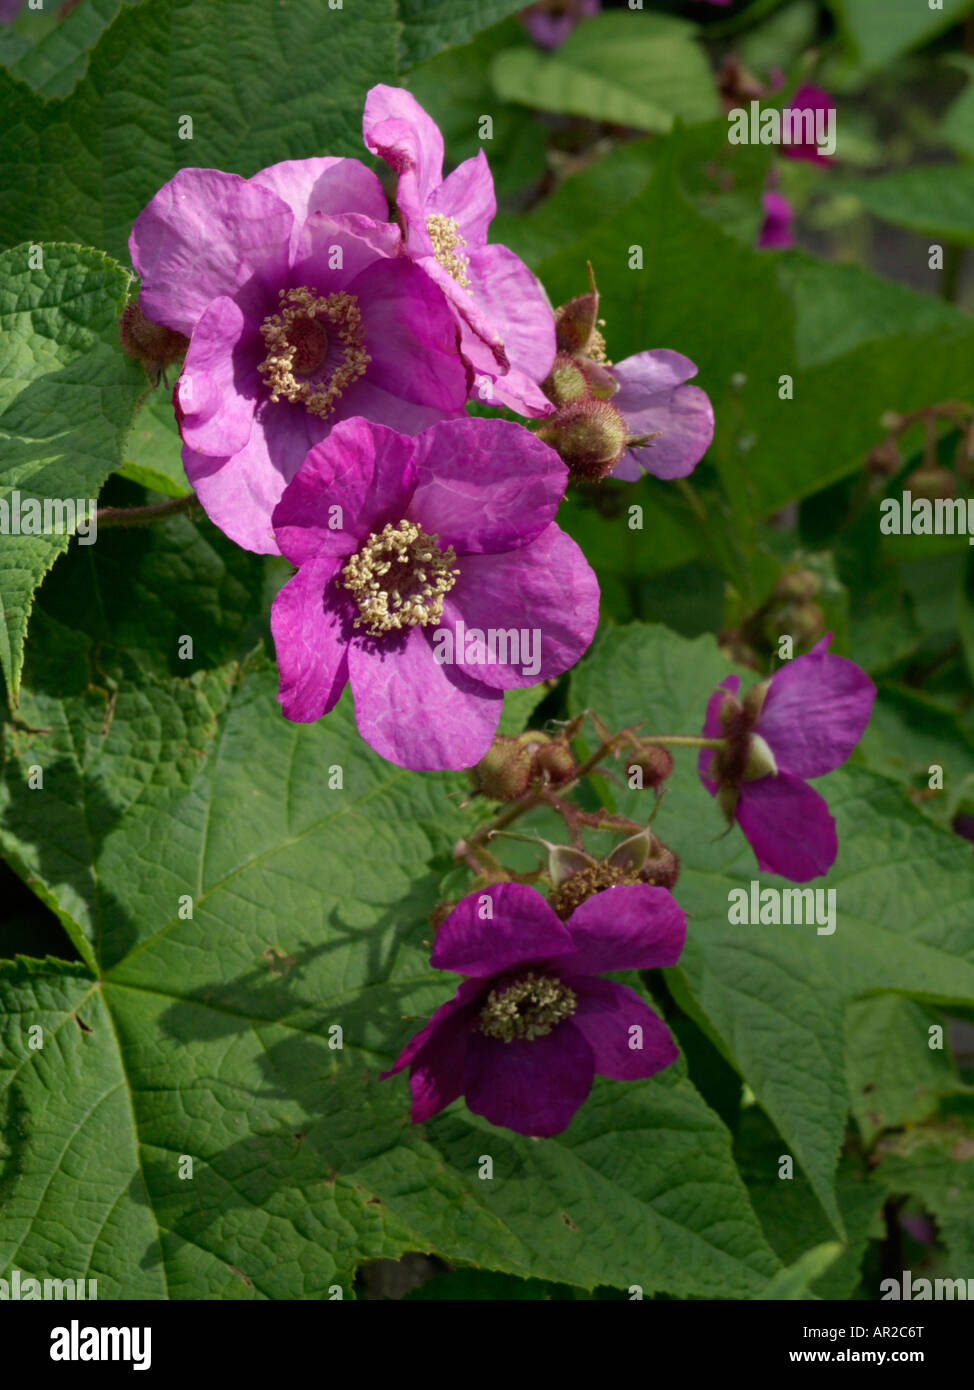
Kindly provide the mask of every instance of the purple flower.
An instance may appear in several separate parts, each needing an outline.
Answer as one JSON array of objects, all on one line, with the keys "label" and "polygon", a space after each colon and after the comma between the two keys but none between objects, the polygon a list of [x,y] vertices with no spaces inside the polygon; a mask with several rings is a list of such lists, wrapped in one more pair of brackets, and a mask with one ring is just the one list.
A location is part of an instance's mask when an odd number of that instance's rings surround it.
[{"label": "purple flower", "polygon": [[703,456],[713,439],[714,417],[710,399],[701,388],[685,383],[698,372],[695,364],[680,353],[666,349],[643,351],[614,365],[609,370],[620,386],[610,402],[623,416],[630,436],[657,435],[646,446],[629,446],[613,469],[612,476],[627,481],[637,480],[644,471],[665,480],[687,476]]},{"label": "purple flower", "polygon": [[[835,105],[834,99],[828,92],[814,85],[804,84],[798,88],[789,103],[787,109],[792,110],[816,112],[820,110],[828,113]],[[810,141],[782,146],[781,152],[787,158],[826,165],[832,162],[828,156],[821,153],[814,138]]]},{"label": "purple flower", "polygon": [[505,688],[531,685],[572,667],[589,645],[598,619],[597,580],[576,544],[552,522],[568,478],[557,455],[522,426],[509,422],[467,418],[440,423],[412,438],[359,419],[340,423],[323,446],[313,447],[273,514],[279,548],[299,569],[274,600],[271,622],[281,676],[279,697],[286,718],[312,722],[333,707],[347,681],[352,687],[358,732],[381,756],[412,769],[465,768],[479,762],[493,741]]},{"label": "purple flower", "polygon": [[[666,1026],[632,989],[598,977],[601,972],[671,966],[678,960],[685,940],[685,915],[666,889],[643,885],[614,887],[590,897],[563,923],[538,892],[522,884],[504,883],[462,900],[438,930],[430,964],[466,976],[456,993],[409,1042],[384,1080],[409,1065],[413,1123],[423,1123],[463,1094],[469,1109],[494,1123],[531,1136],[548,1137],[564,1130],[590,1091],[596,1073],[622,1080],[646,1078],[674,1062],[679,1053]],[[488,899],[491,916],[483,919]]]},{"label": "purple flower", "polygon": [[846,761],[868,722],[876,692],[872,680],[852,661],[829,653],[830,632],[807,654],[797,658],[749,690],[741,703],[737,699],[740,677],[729,676],[709,700],[703,737],[727,739],[724,748],[701,750],[698,765],[699,776],[712,795],[718,795],[728,821],[736,819],[754,851],[760,868],[800,883],[827,872],[838,854],[835,824],[823,798],[803,779],[823,776]]},{"label": "purple flower", "polygon": [[23,0],[0,0],[0,24],[11,24],[16,17],[22,6]]},{"label": "purple flower", "polygon": [[341,419],[358,415],[416,433],[444,415],[459,413],[466,399],[466,373],[458,355],[456,328],[443,294],[400,251],[400,232],[387,221],[387,204],[375,174],[353,159],[316,158],[277,164],[248,179],[215,170],[183,169],[155,195],[136,221],[130,241],[132,260],[142,279],[140,303],[147,318],[191,338],[175,397],[187,474],[210,518],[239,544],[255,551],[276,553],[269,517],[284,488],[308,452]]},{"label": "purple flower", "polygon": [[584,19],[594,16],[601,10],[601,0],[541,0],[521,11],[520,17],[532,40],[541,48],[554,49],[560,46],[576,26]]},{"label": "purple flower", "polygon": [[547,415],[552,408],[537,384],[546,377],[555,354],[554,318],[544,291],[528,267],[504,245],[487,245],[488,226],[496,211],[493,182],[483,150],[457,167],[444,181],[442,175],[444,148],[440,129],[410,93],[402,89],[377,84],[366,97],[363,130],[364,143],[398,174],[396,201],[404,229],[406,252],[447,296],[461,332],[460,354],[479,380],[472,385],[470,394],[500,403],[526,416]]},{"label": "purple flower", "polygon": [[794,215],[793,209],[789,201],[781,194],[773,190],[767,189],[761,194],[764,211],[764,220],[755,244],[758,249],[783,249],[791,247],[794,243],[791,227]]}]

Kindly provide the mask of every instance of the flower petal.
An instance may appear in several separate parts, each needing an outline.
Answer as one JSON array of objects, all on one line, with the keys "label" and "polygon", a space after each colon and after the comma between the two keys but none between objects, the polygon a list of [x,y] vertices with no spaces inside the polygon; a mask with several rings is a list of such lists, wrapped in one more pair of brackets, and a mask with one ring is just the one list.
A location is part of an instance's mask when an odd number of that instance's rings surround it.
[{"label": "flower petal", "polygon": [[444,181],[431,191],[427,204],[427,213],[454,218],[469,250],[486,244],[489,225],[496,213],[496,201],[493,179],[484,151],[480,150],[477,155],[459,164]]},{"label": "flower petal", "polygon": [[427,531],[438,535],[441,548],[453,545],[458,555],[506,552],[535,539],[553,520],[568,481],[568,471],[556,452],[519,425],[508,421],[465,418],[432,426],[416,438],[417,485],[407,517],[420,522]]},{"label": "flower petal", "polygon": [[388,204],[381,184],[375,173],[358,159],[339,157],[312,157],[307,159],[283,161],[258,172],[248,182],[268,188],[291,208],[294,220],[291,248],[292,259],[303,226],[312,213],[321,212],[335,215],[357,213],[384,222],[388,220]]},{"label": "flower petal", "polygon": [[329,601],[334,579],[342,563],[341,558],[325,557],[307,563],[283,586],[274,599],[271,612],[271,625],[280,677],[278,696],[285,718],[293,721],[312,722],[333,708],[348,679],[347,645],[350,626],[348,607]]},{"label": "flower petal", "polygon": [[650,1077],[678,1059],[679,1051],[668,1028],[635,991],[621,984],[589,976],[575,977],[564,975],[564,983],[576,992],[579,1004],[576,1014],[572,1016],[571,1025],[585,1037],[594,1055],[596,1073],[616,1079],[629,1080]]},{"label": "flower petal", "polygon": [[402,399],[450,413],[461,411],[467,398],[467,376],[457,350],[457,328],[446,300],[429,278],[413,263],[403,258],[378,260],[349,284],[349,292],[359,296],[365,333],[365,346],[372,360],[366,370],[366,379]]},{"label": "flower petal", "polygon": [[136,219],[128,244],[133,263],[141,279],[140,304],[147,317],[189,337],[210,301],[222,296],[234,297],[245,312],[265,302],[286,281],[289,243],[293,225],[292,211],[275,193],[232,174],[212,169],[181,169],[152,199]]},{"label": "flower petal", "polygon": [[379,1076],[383,1080],[409,1065],[413,1123],[423,1123],[458,1098],[463,1090],[467,1042],[477,1014],[477,997],[484,989],[481,981],[461,983],[455,997],[440,1007],[425,1027],[408,1043],[392,1068]]},{"label": "flower petal", "polygon": [[388,428],[357,418],[337,423],[324,442],[311,449],[275,509],[272,517],[277,543],[286,558],[299,565],[323,555],[348,556],[371,531],[380,531],[387,522],[395,524],[406,515],[416,479],[413,440]]},{"label": "flower petal", "polygon": [[424,205],[432,190],[441,183],[444,151],[442,134],[436,124],[412,94],[404,89],[378,84],[367,93],[363,118],[363,138],[368,149],[380,158],[399,175],[396,202],[409,220],[424,223]]},{"label": "flower petal", "polygon": [[415,770],[466,769],[484,757],[496,730],[502,703],[502,695],[481,685],[454,667],[437,664],[427,635],[416,626],[403,635],[375,640],[365,637],[353,637],[349,652],[349,666],[358,732],[378,754],[397,765]]},{"label": "flower petal", "polygon": [[350,290],[351,282],[376,261],[397,256],[401,241],[401,235],[397,225],[354,214],[336,215],[321,212],[312,212],[296,237],[291,279],[293,285],[312,287],[321,295]]},{"label": "flower petal", "polygon": [[265,401],[258,405],[248,443],[239,452],[228,456],[207,456],[184,447],[182,456],[187,475],[210,519],[236,543],[258,553],[279,554],[271,517],[285,487],[298,470],[309,450],[327,434],[330,422],[309,413],[301,404]]},{"label": "flower petal", "polygon": [[[569,932],[540,893],[527,885],[506,882],[492,885],[463,899],[444,920],[437,933],[431,959],[433,968],[453,971],[468,976],[483,977],[499,974],[517,964],[564,956],[568,960],[574,960],[573,945]],[[490,916],[483,916],[489,900]]]},{"label": "flower petal", "polygon": [[782,666],[773,674],[755,730],[769,743],[780,768],[805,779],[822,775],[845,763],[868,723],[876,693],[874,683],[854,661],[828,653],[831,632],[810,652]]},{"label": "flower petal", "polygon": [[564,961],[553,962],[574,973],[597,973],[617,970],[667,967],[676,963],[683,949],[686,935],[686,915],[668,890],[658,886],[639,884],[613,886],[583,901],[566,924],[576,952]]},{"label": "flower petal", "polygon": [[[625,457],[626,475],[632,481],[632,464],[660,478],[671,479],[688,475],[704,455],[713,438],[714,416],[709,398],[700,388],[680,384],[696,373],[696,366],[681,354],[667,350],[654,350],[637,354],[613,367],[612,372],[620,384],[611,401],[624,415],[631,434],[659,433],[660,437],[647,446],[627,450]],[[613,476],[624,476],[617,466]]]},{"label": "flower petal", "polygon": [[529,1041],[517,1040],[505,1043],[477,1032],[471,1033],[467,1049],[464,1092],[468,1107],[493,1123],[533,1137],[549,1137],[564,1130],[589,1093],[594,1077],[595,1065],[591,1047],[583,1035],[566,1020],[549,1034]]},{"label": "flower petal", "polygon": [[597,578],[576,543],[553,523],[529,544],[504,554],[466,555],[458,562],[459,578],[447,596],[439,631],[451,630],[454,635],[454,660],[485,686],[499,690],[531,685],[566,671],[578,661],[591,642],[598,621],[599,593]]},{"label": "flower petal", "polygon": [[[546,294],[538,279],[523,261],[504,245],[489,245],[469,252],[470,294],[502,343],[511,372],[521,373],[527,378],[532,390],[541,395],[539,384],[550,372],[556,351],[554,315]],[[513,390],[507,374],[498,385]],[[551,404],[542,396],[545,406]]]},{"label": "flower petal", "polygon": [[249,440],[262,384],[257,368],[265,353],[263,341],[235,301],[221,296],[209,304],[196,325],[176,387],[176,396],[180,413],[180,433],[185,444],[193,451],[213,456],[228,456],[241,450]]},{"label": "flower petal", "polygon": [[834,862],[838,849],[835,823],[824,800],[817,791],[798,777],[782,772],[743,785],[735,816],[755,853],[759,868],[797,882],[805,882],[827,872]]}]

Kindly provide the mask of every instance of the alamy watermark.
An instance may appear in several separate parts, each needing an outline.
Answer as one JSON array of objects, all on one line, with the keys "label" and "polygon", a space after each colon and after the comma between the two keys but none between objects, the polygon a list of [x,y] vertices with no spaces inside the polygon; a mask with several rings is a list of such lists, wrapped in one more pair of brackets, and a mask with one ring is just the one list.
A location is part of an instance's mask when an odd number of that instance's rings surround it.
[{"label": "alamy watermark", "polygon": [[736,107],[728,112],[728,140],[731,144],[816,146],[820,154],[831,156],[835,153],[837,143],[835,107],[806,108],[786,107],[782,110],[771,106],[762,108],[760,101],[752,100],[747,107]]},{"label": "alamy watermark", "polygon": [[974,498],[963,499],[914,497],[910,490],[902,491],[901,498],[885,498],[880,503],[880,530],[883,535],[968,535],[970,544],[974,544]]},{"label": "alamy watermark", "polygon": [[463,666],[496,665],[519,666],[524,676],[538,676],[541,666],[541,630],[537,628],[490,628],[485,630],[466,626],[463,620],[458,620],[455,629],[438,627],[433,634],[433,655],[437,664]]},{"label": "alamy watermark", "polygon": [[80,1300],[97,1301],[97,1279],[74,1279],[38,1278],[24,1275],[15,1267],[8,1278],[0,1278],[0,1301],[65,1300],[75,1301]]},{"label": "alamy watermark", "polygon": [[728,891],[728,922],[733,925],[816,925],[818,935],[832,935],[836,928],[836,889],[826,889],[761,887],[759,880],[752,880],[748,888],[740,887]]},{"label": "alamy watermark", "polygon": [[0,534],[11,535],[76,534],[81,545],[91,545],[97,540],[97,500],[92,498],[46,498],[24,497],[18,489],[14,489],[6,497],[0,498]]}]

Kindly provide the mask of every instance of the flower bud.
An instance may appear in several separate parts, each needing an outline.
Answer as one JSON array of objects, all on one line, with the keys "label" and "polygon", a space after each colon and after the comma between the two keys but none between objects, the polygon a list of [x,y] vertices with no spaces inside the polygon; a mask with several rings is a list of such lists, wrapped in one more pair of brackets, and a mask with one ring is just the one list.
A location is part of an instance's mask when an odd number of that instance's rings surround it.
[{"label": "flower bud", "polygon": [[784,601],[795,600],[800,602],[814,598],[820,592],[821,584],[819,576],[812,571],[806,569],[786,573],[780,576],[773,591],[773,596]]},{"label": "flower bud", "polygon": [[574,776],[576,764],[568,743],[562,739],[548,739],[536,749],[534,756],[533,771],[536,776],[540,776],[555,786],[568,781]]},{"label": "flower bud", "polygon": [[640,874],[641,881],[672,891],[679,877],[680,867],[678,856],[654,836],[652,836],[649,853]]},{"label": "flower bud", "polygon": [[599,298],[598,291],[594,290],[569,301],[555,310],[556,347],[560,353],[577,354],[587,353],[596,332]]},{"label": "flower bud", "polygon": [[588,383],[580,363],[568,353],[559,352],[555,358],[552,368],[548,376],[541,384],[541,389],[550,401],[560,407],[573,401],[587,398],[590,393]]},{"label": "flower bud", "polygon": [[953,473],[943,467],[935,466],[931,467],[923,466],[912,473],[906,478],[905,487],[917,498],[924,498],[930,501],[951,498],[956,494],[956,479]]},{"label": "flower bud", "polygon": [[656,790],[673,773],[673,759],[669,750],[659,745],[651,744],[642,744],[638,753],[631,758],[628,765],[630,770],[634,767],[640,768],[642,775],[642,785]]},{"label": "flower bud", "polygon": [[188,339],[183,335],[153,322],[146,317],[136,301],[132,301],[123,308],[119,323],[119,334],[123,348],[129,356],[141,362],[152,380],[157,383],[163,367],[181,361],[188,346]]},{"label": "flower bud", "polygon": [[879,477],[892,477],[899,469],[902,462],[898,445],[895,437],[889,437],[867,454],[866,463],[868,470]]},{"label": "flower bud", "polygon": [[497,736],[485,756],[470,772],[475,789],[487,798],[498,801],[514,801],[526,792],[532,780],[533,750],[516,738],[505,736]]},{"label": "flower bud", "polygon": [[573,476],[590,481],[605,477],[620,459],[625,449],[628,433],[627,425],[621,414],[610,402],[602,400],[581,400],[564,406],[543,422],[536,435],[556,450]]}]

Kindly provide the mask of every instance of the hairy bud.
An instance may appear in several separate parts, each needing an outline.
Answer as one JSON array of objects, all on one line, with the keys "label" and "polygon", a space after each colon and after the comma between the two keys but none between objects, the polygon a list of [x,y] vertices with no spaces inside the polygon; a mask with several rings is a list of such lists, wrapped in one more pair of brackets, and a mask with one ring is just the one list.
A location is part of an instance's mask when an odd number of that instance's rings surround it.
[{"label": "hairy bud", "polygon": [[559,352],[571,354],[587,354],[597,331],[597,322],[599,299],[598,292],[594,290],[589,293],[577,296],[555,310],[556,345]]},{"label": "hairy bud", "polygon": [[924,466],[911,473],[906,479],[905,486],[916,498],[923,498],[931,501],[952,498],[956,491],[956,479],[954,474],[945,468],[937,466],[930,467]]},{"label": "hairy bud", "polygon": [[673,758],[669,751],[660,745],[650,744],[642,744],[638,753],[629,760],[629,768],[637,767],[641,769],[643,786],[658,789],[661,784],[669,778],[673,770]]},{"label": "hairy bud", "polygon": [[487,798],[498,801],[514,801],[526,792],[532,780],[533,749],[515,737],[497,736],[485,756],[470,772],[475,789]]},{"label": "hairy bud", "polygon": [[626,447],[628,432],[626,423],[620,412],[608,401],[588,399],[570,403],[545,420],[537,431],[537,436],[556,450],[573,476],[589,482],[605,477],[620,459]]},{"label": "hairy bud", "polygon": [[163,367],[182,361],[188,346],[188,339],[183,335],[153,322],[146,317],[135,300],[125,305],[119,323],[119,334],[123,348],[129,356],[141,362],[152,380],[157,384]]}]

